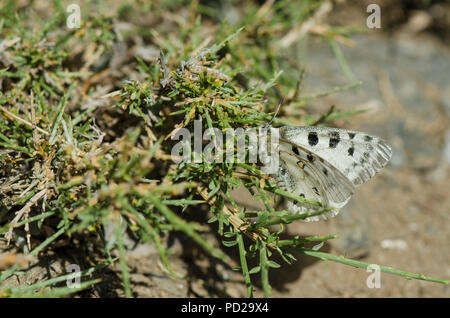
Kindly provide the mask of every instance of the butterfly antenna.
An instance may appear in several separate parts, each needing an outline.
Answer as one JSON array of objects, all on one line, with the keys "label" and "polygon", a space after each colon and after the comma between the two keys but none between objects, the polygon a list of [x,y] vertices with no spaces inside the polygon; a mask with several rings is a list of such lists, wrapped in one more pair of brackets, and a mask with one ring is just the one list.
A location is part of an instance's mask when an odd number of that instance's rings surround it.
[{"label": "butterfly antenna", "polygon": [[281,98],[278,105],[275,113],[269,122],[268,125],[271,125],[278,113],[280,109],[283,102],[283,98]]}]

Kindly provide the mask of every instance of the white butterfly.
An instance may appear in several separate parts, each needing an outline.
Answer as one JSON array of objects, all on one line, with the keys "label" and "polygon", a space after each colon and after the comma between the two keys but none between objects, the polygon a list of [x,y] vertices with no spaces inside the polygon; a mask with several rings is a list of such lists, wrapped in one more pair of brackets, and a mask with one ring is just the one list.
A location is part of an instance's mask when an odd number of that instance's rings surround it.
[{"label": "white butterfly", "polygon": [[[318,221],[320,216],[324,218],[335,216],[344,205],[348,202],[356,187],[367,181],[386,165],[392,154],[391,148],[382,140],[378,137],[355,131],[324,127],[308,127],[284,126],[279,129],[279,135],[280,163],[278,171],[274,176],[280,188],[300,197],[319,202],[325,207],[334,207],[335,209],[319,216],[312,216],[305,219],[305,221]],[[297,203],[290,200],[287,208],[294,213],[304,213],[324,209],[316,206]]]}]

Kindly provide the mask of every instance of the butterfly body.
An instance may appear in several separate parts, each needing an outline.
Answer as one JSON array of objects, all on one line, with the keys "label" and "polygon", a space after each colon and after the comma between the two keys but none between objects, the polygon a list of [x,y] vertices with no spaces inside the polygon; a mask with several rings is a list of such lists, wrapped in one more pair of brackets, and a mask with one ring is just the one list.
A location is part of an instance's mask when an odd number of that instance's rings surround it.
[{"label": "butterfly body", "polygon": [[[348,202],[356,187],[367,181],[386,165],[392,154],[391,148],[382,140],[375,136],[351,130],[323,127],[312,127],[284,126],[279,129],[280,166],[274,176],[278,183],[279,187],[291,193],[306,199],[320,202],[322,207],[310,206],[288,200],[288,209],[294,213],[304,213],[327,207],[333,207],[334,209],[320,216],[325,218],[336,215],[343,206]],[[319,215],[305,219],[307,221],[319,220]]]}]

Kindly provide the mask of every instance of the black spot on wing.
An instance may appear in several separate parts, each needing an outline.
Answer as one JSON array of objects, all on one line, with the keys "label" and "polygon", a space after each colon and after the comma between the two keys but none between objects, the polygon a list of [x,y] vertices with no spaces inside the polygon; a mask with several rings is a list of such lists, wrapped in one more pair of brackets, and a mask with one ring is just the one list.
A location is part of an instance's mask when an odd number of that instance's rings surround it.
[{"label": "black spot on wing", "polygon": [[310,154],[309,155],[308,153],[307,158],[310,162],[313,162],[314,161],[314,157]]},{"label": "black spot on wing", "polygon": [[373,140],[373,137],[372,137],[368,135],[367,134],[364,138],[365,141],[369,142]]},{"label": "black spot on wing", "polygon": [[[296,206],[297,205],[300,203],[298,200],[294,200],[293,202]],[[305,194],[301,193],[300,192],[299,197],[305,198]]]},{"label": "black spot on wing", "polygon": [[335,131],[330,133],[329,147],[332,148],[336,148],[337,144],[340,142],[340,137],[338,132]]},{"label": "black spot on wing", "polygon": [[324,176],[328,176],[328,170],[325,168],[323,168],[323,173],[326,175]]},{"label": "black spot on wing", "polygon": [[355,133],[348,133],[350,139],[353,139],[355,137]]},{"label": "black spot on wing", "polygon": [[312,189],[315,193],[315,194],[319,195],[320,194],[317,188],[316,187],[312,187]]},{"label": "black spot on wing", "polygon": [[292,146],[292,150],[296,155],[300,156],[300,153],[297,147]]},{"label": "black spot on wing", "polygon": [[355,150],[353,146],[348,149],[348,154],[349,156],[353,156],[354,152],[354,150]]},{"label": "black spot on wing", "polygon": [[317,145],[318,141],[319,141],[318,136],[316,132],[310,132],[308,135],[308,142],[310,146],[313,146]]}]

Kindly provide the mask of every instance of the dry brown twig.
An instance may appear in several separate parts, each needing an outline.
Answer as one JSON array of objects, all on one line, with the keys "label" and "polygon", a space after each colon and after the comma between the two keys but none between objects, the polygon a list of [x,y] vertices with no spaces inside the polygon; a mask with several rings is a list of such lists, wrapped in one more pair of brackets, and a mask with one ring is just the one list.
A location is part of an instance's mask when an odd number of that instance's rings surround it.
[{"label": "dry brown twig", "polygon": [[[47,194],[49,188],[45,188],[34,195],[25,205],[22,209],[16,212],[16,215],[12,221],[11,221],[9,230],[8,231],[5,235],[5,237],[7,241],[7,245],[9,245],[12,235],[13,230],[17,224],[21,219],[24,215],[28,214],[32,206],[36,204],[43,196]],[[31,250],[30,236],[28,230],[27,235],[27,240],[28,246]]]},{"label": "dry brown twig", "polygon": [[[33,128],[34,128],[34,125],[28,121],[16,115],[9,111],[4,107],[0,105],[0,110],[7,114],[9,116]],[[46,131],[41,128],[36,126],[36,130],[42,133],[47,136],[50,136],[50,133]]]},{"label": "dry brown twig", "polygon": [[302,38],[308,33],[324,19],[332,9],[334,7],[330,1],[324,1],[321,5],[316,11],[313,16],[306,21],[295,28],[294,28],[283,37],[280,41],[280,46],[283,48],[287,48],[297,42]]}]

